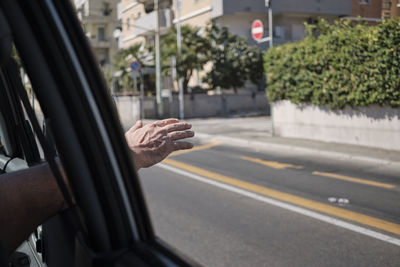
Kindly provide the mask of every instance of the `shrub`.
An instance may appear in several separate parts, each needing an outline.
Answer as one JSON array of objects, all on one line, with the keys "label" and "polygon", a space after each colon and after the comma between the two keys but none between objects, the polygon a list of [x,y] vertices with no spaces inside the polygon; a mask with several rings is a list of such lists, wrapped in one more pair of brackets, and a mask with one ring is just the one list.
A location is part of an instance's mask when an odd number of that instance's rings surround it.
[{"label": "shrub", "polygon": [[315,25],[306,25],[307,37],[301,41],[271,48],[266,53],[264,59],[267,78],[267,88],[266,95],[270,102],[287,99],[296,104],[301,103],[310,103],[320,106],[328,106],[333,109],[341,109],[346,106],[357,107],[375,104],[383,106],[400,107],[400,101],[400,27],[399,20],[388,20],[376,26],[370,26],[360,23],[354,24],[350,21],[341,20],[332,25],[328,24],[325,20],[321,20]]}]

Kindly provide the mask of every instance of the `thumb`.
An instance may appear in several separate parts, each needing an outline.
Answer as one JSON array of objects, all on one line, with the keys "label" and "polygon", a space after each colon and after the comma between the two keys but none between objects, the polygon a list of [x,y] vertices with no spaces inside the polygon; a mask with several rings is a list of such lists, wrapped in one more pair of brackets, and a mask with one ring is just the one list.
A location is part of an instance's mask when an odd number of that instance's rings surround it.
[{"label": "thumb", "polygon": [[143,125],[141,120],[140,120],[136,122],[135,125],[132,126],[129,130],[130,133],[132,131],[133,132],[141,128],[142,128]]}]

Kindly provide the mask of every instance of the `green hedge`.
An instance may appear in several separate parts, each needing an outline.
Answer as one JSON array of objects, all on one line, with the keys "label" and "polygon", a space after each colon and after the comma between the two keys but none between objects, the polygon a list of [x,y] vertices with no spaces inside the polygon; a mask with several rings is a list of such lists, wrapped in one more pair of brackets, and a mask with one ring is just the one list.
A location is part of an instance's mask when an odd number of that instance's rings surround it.
[{"label": "green hedge", "polygon": [[383,106],[400,107],[400,20],[388,20],[376,26],[368,26],[361,23],[353,26],[351,21],[339,21],[332,25],[321,19],[316,25],[306,25],[307,37],[301,41],[274,47],[268,50],[265,56],[265,69],[267,77],[267,86],[266,95],[270,102],[287,99],[294,103],[310,103],[320,106],[328,106],[334,109],[340,109],[346,106],[355,107],[365,106],[376,104]]}]

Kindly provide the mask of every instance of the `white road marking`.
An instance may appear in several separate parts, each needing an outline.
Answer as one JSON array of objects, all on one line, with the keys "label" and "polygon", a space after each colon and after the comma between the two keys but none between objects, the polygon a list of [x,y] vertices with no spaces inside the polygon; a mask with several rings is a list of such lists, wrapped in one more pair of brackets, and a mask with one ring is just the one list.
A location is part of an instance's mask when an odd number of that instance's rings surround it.
[{"label": "white road marking", "polygon": [[374,231],[331,217],[324,215],[280,201],[253,193],[239,188],[206,178],[165,164],[161,163],[155,166],[157,166],[198,181],[212,185],[226,190],[232,192],[278,207],[310,217],[333,225],[365,235],[385,242],[400,246],[400,239],[399,239]]}]

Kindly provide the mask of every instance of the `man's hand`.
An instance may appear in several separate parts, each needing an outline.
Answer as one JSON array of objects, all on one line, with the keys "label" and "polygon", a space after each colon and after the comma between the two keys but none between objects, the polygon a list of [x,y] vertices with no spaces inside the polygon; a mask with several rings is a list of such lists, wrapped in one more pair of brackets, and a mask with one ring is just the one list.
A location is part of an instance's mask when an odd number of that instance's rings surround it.
[{"label": "man's hand", "polygon": [[149,167],[161,161],[174,151],[186,149],[190,149],[194,146],[192,143],[184,141],[177,141],[194,136],[194,132],[188,130],[191,128],[191,124],[174,119],[167,119],[165,120],[157,121],[147,125],[143,126],[141,121],[139,121],[130,129],[124,134],[128,145],[134,154],[135,167],[138,168]]}]

